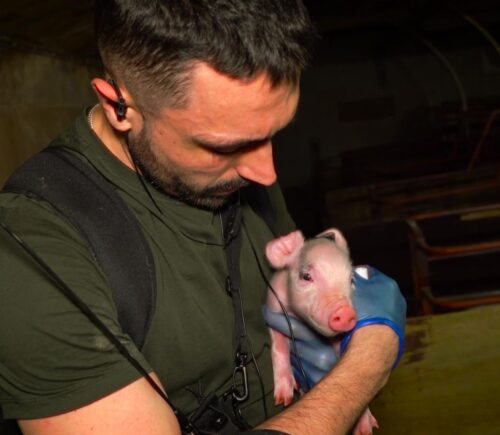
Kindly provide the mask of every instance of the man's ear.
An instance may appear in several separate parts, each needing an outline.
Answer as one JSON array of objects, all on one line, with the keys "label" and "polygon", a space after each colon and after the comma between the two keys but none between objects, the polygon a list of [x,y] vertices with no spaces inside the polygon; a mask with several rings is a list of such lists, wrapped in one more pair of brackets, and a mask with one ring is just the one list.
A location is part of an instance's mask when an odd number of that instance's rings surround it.
[{"label": "man's ear", "polygon": [[[96,78],[91,81],[91,84],[99,100],[109,124],[115,129],[121,132],[125,132],[131,130],[131,124],[127,117],[127,112],[126,99],[121,95],[121,91],[117,89],[109,82],[101,78]],[[122,98],[122,109],[120,113],[119,102]]]}]

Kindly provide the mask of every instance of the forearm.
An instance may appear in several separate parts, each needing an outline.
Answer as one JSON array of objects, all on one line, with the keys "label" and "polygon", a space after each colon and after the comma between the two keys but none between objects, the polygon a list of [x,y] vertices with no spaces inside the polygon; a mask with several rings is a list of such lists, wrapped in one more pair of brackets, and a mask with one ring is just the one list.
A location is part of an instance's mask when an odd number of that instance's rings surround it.
[{"label": "forearm", "polygon": [[278,415],[263,423],[258,427],[278,430],[292,434],[298,434],[302,435],[322,433],[329,434],[346,434],[352,427],[358,418],[378,391],[384,386],[387,381],[397,353],[398,345],[398,339],[396,335],[389,327],[378,325],[363,328],[355,333],[345,354],[331,372],[308,393],[297,402]]}]

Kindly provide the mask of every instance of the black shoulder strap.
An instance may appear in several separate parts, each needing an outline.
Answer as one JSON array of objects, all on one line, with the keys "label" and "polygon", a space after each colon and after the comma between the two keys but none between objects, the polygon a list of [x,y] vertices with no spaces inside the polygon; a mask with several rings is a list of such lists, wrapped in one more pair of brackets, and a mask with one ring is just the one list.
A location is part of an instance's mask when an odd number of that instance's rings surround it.
[{"label": "black shoulder strap", "polygon": [[86,240],[92,254],[104,272],[112,288],[113,296],[118,312],[118,321],[123,329],[140,349],[143,345],[151,320],[155,304],[156,284],[154,262],[149,246],[135,217],[115,190],[95,169],[80,156],[64,148],[51,146],[31,158],[12,174],[4,187],[4,191],[21,193],[47,201],[78,230]]}]

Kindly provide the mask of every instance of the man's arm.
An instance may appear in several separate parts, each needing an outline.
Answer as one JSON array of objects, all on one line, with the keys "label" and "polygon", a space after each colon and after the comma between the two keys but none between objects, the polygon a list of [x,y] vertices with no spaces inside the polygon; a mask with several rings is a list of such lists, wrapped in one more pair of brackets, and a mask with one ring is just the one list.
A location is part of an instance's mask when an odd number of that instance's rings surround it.
[{"label": "man's arm", "polygon": [[[0,335],[0,401],[5,419],[17,419],[23,433],[32,435],[101,434],[180,434],[180,428],[172,410],[149,384],[70,300],[66,298],[7,234],[0,229],[0,297],[0,331],[8,331]],[[105,323],[132,355],[150,372],[151,367],[126,335],[121,331],[107,283],[80,235],[47,204],[24,197],[5,194],[0,202],[0,218],[27,242]]]},{"label": "man's arm", "polygon": [[[376,269],[368,266],[355,269],[353,303],[357,313],[356,327],[342,339],[341,346],[342,356],[336,365],[338,357],[331,344],[319,339],[309,328],[297,319],[290,319],[300,360],[304,361],[304,371],[296,373],[298,382],[308,386],[318,383],[299,402],[268,422],[263,423],[263,427],[275,428],[286,432],[302,434],[315,433],[344,434],[350,429],[375,395],[387,382],[390,372],[401,355],[404,345],[404,328],[406,316],[406,302],[396,282]],[[289,329],[283,315],[264,310],[264,315],[269,325],[288,336]]]},{"label": "man's arm", "polygon": [[[346,434],[375,395],[386,384],[398,350],[398,337],[388,326],[374,325],[356,331],[345,354],[331,372],[301,399],[278,415],[260,425],[257,429],[272,429],[299,435],[323,433],[328,434]],[[76,435],[125,435],[129,434],[154,435],[180,434],[180,427],[172,410],[144,379],[140,379],[121,389],[91,404],[70,412],[53,417],[31,420],[23,420],[18,423],[25,435],[65,435],[69,433]]]},{"label": "man's arm", "polygon": [[180,427],[172,410],[162,398],[153,389],[145,379],[142,378],[107,396],[88,405],[67,413],[51,417],[31,420],[22,420],[18,422],[24,435],[65,435],[69,434],[76,435],[134,435],[138,434],[145,435],[180,435]]},{"label": "man's arm", "polygon": [[297,402],[273,418],[261,424],[258,428],[279,430],[291,434],[298,434],[302,435],[323,433],[328,434],[344,434],[348,432],[376,394],[386,383],[396,358],[399,345],[399,339],[392,329],[383,325],[375,325],[357,330],[353,336],[346,352],[335,367],[315,386]]}]

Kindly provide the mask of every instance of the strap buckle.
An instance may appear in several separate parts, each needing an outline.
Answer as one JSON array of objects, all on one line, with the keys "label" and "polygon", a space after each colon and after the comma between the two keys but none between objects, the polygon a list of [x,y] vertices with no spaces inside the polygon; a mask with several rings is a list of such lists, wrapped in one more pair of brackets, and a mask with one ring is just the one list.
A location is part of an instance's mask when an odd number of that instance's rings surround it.
[{"label": "strap buckle", "polygon": [[[237,354],[237,364],[233,372],[233,382],[232,395],[234,399],[238,402],[243,402],[248,398],[249,394],[247,374],[247,370],[245,364],[247,356],[246,354]],[[240,376],[243,384],[243,388],[242,391],[238,390],[237,386],[237,377]]]}]

